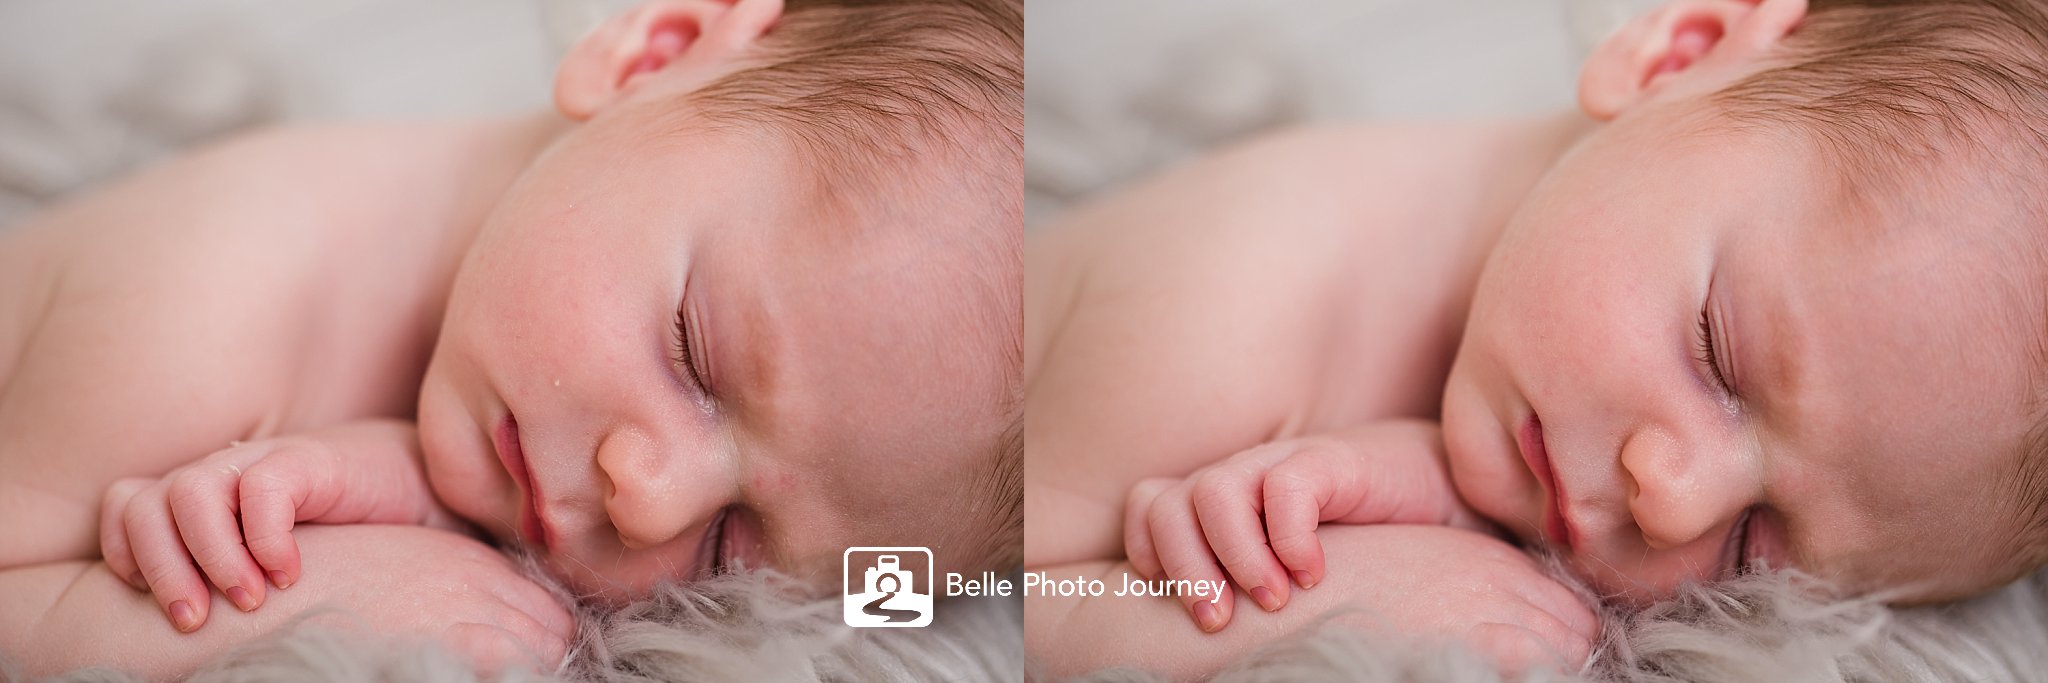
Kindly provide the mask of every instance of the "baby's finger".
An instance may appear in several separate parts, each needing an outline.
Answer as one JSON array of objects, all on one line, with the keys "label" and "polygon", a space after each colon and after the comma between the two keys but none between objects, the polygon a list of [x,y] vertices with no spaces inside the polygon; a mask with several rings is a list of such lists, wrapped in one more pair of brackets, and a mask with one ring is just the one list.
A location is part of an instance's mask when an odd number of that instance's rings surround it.
[{"label": "baby's finger", "polygon": [[100,537],[102,557],[106,565],[114,575],[138,590],[147,591],[149,586],[142,578],[127,537],[125,511],[136,494],[151,484],[154,480],[142,478],[124,478],[111,483],[102,498],[100,521]]},{"label": "baby's finger", "polygon": [[564,655],[564,647],[557,643],[546,643],[539,646],[522,640],[513,630],[494,625],[469,622],[462,622],[445,629],[441,640],[452,650],[469,661],[479,672],[492,677],[513,668],[544,672],[556,671]]},{"label": "baby's finger", "polygon": [[1205,582],[1212,588],[1205,596],[1191,590],[1180,592],[1179,597],[1204,632],[1217,632],[1229,623],[1234,606],[1234,595],[1227,586],[1223,572],[1203,535],[1189,496],[1188,486],[1184,483],[1160,494],[1147,519],[1151,536],[1166,579],[1178,581]]},{"label": "baby's finger", "polygon": [[1574,653],[1560,652],[1554,644],[1535,629],[1505,623],[1480,623],[1466,634],[1466,642],[1477,651],[1492,660],[1508,680],[1518,680],[1533,669],[1556,669],[1571,671],[1576,669],[1576,662],[1584,662],[1584,652]]},{"label": "baby's finger", "polygon": [[239,507],[238,488],[243,471],[233,463],[213,461],[181,470],[169,479],[169,503],[179,534],[191,556],[210,581],[241,611],[251,611],[260,606],[265,595],[263,574],[243,544],[242,532],[236,518]]},{"label": "baby's finger", "polygon": [[481,673],[492,675],[504,672],[507,667],[538,669],[538,664],[510,630],[492,625],[462,621],[443,630],[442,641],[451,650],[465,659]]},{"label": "baby's finger", "polygon": [[165,485],[159,483],[138,493],[131,499],[124,516],[128,539],[141,574],[155,598],[177,629],[183,632],[193,632],[205,622],[210,604],[210,591],[191,560],[179,535],[168,504]]},{"label": "baby's finger", "polygon": [[1583,640],[1589,641],[1598,637],[1601,629],[1599,615],[1595,610],[1564,584],[1551,580],[1510,583],[1514,593],[1556,621],[1565,631],[1576,635]]},{"label": "baby's finger", "polygon": [[1132,487],[1126,506],[1123,529],[1127,559],[1139,576],[1148,579],[1160,579],[1162,569],[1150,534],[1149,519],[1150,510],[1160,494],[1179,481],[1169,478],[1151,478],[1142,480]]},{"label": "baby's finger", "polygon": [[1266,533],[1260,520],[1261,502],[1261,471],[1248,471],[1235,468],[1219,468],[1205,472],[1194,480],[1192,502],[1203,534],[1213,554],[1240,588],[1246,590],[1256,603],[1269,612],[1285,606],[1289,596],[1288,575],[1267,544]]},{"label": "baby's finger", "polygon": [[1547,664],[1553,663],[1563,671],[1578,671],[1591,656],[1593,646],[1598,634],[1586,635],[1578,632],[1571,626],[1550,613],[1546,612],[1530,618],[1528,628],[1537,634],[1547,655],[1542,661]]},{"label": "baby's finger", "polygon": [[240,499],[243,538],[250,553],[266,572],[272,583],[282,590],[301,579],[300,555],[292,532],[308,493],[303,483],[307,480],[294,469],[300,466],[290,459],[272,458],[253,464],[241,480]]},{"label": "baby's finger", "polygon": [[1334,491],[1345,484],[1334,480],[1332,474],[1321,469],[1322,460],[1312,457],[1314,451],[1304,451],[1300,457],[1292,458],[1273,467],[1264,479],[1262,492],[1266,539],[1274,555],[1289,571],[1296,584],[1305,589],[1318,584],[1325,576],[1325,556],[1315,532],[1323,518],[1323,512],[1330,504]]}]

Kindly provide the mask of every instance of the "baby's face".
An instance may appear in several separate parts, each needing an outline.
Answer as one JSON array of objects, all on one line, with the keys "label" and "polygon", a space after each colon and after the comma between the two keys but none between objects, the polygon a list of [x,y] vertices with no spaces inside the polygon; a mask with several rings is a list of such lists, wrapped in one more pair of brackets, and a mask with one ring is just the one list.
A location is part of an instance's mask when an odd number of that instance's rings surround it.
[{"label": "baby's face", "polygon": [[933,545],[939,569],[975,560],[947,550],[974,534],[977,481],[1000,423],[1001,368],[971,307],[985,299],[963,295],[972,280],[1001,276],[969,272],[958,249],[906,224],[978,216],[962,191],[933,180],[931,195],[892,203],[916,208],[857,225],[852,213],[825,202],[809,168],[773,135],[752,131],[645,134],[653,125],[620,116],[586,123],[535,162],[500,202],[457,276],[437,348],[422,389],[419,422],[430,480],[444,504],[502,539],[526,545],[582,591],[612,598],[629,597],[664,579],[686,580],[722,565],[767,566],[826,586],[836,579],[842,550],[855,545]]},{"label": "baby's face", "polygon": [[[1482,276],[1446,393],[1442,418],[1455,483],[1468,504],[1530,542],[1549,544],[1602,591],[1640,601],[1666,595],[1681,582],[1723,577],[1745,563],[1795,567],[1857,590],[1900,589],[1902,602],[1960,597],[2016,575],[2019,525],[2012,476],[2027,427],[2033,340],[2041,335],[2040,269],[2021,256],[2028,242],[1998,212],[2010,190],[1962,182],[1915,193],[1916,211],[1853,212],[1836,195],[1838,171],[1789,134],[1709,132],[1688,127],[1666,110],[1613,122],[1558,164],[1513,220]],[[1946,168],[1914,171],[1945,178],[1970,177]]]}]

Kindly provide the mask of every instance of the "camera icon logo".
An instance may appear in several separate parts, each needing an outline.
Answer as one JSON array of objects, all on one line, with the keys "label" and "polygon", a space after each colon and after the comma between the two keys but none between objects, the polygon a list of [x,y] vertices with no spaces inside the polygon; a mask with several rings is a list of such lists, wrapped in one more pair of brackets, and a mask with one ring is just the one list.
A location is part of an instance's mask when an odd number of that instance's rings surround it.
[{"label": "camera icon logo", "polygon": [[856,627],[921,627],[930,624],[933,614],[933,562],[930,549],[921,547],[851,547],[843,555],[842,580],[844,592],[843,611],[845,624]]}]

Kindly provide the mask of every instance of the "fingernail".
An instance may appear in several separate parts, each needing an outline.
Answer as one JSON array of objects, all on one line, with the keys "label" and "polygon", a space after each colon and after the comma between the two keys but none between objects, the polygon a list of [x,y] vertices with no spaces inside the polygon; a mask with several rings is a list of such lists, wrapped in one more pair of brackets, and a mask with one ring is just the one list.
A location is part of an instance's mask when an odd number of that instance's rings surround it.
[{"label": "fingernail", "polygon": [[1270,612],[1279,609],[1281,606],[1277,597],[1272,591],[1263,586],[1251,588],[1250,592],[1255,602],[1260,605],[1263,609]]},{"label": "fingernail", "polygon": [[1311,588],[1315,582],[1309,573],[1304,570],[1296,570],[1291,573],[1295,581],[1301,588],[1306,589]]},{"label": "fingernail", "polygon": [[291,584],[286,574],[279,570],[272,570],[267,573],[270,580],[275,586],[281,590],[286,588]]},{"label": "fingernail", "polygon": [[1213,633],[1221,628],[1221,618],[1215,605],[1206,601],[1196,603],[1194,609],[1196,620],[1201,630]]},{"label": "fingernail", "polygon": [[257,606],[253,597],[247,590],[239,586],[227,588],[226,595],[235,606],[243,612],[253,611]]},{"label": "fingernail", "polygon": [[169,608],[169,614],[177,630],[189,633],[198,627],[198,617],[193,607],[185,601],[180,600],[172,603]]},{"label": "fingernail", "polygon": [[147,590],[147,585],[139,571],[129,575],[127,579],[131,586],[141,590]]}]

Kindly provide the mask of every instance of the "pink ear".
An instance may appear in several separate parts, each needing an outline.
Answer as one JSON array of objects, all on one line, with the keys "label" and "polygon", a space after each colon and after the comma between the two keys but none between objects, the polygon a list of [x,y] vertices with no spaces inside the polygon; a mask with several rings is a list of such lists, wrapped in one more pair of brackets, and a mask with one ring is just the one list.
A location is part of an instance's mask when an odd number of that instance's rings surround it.
[{"label": "pink ear", "polygon": [[1723,27],[1717,23],[1705,22],[1695,22],[1679,26],[1672,37],[1664,60],[1649,76],[1650,81],[1661,75],[1684,70],[1706,56],[1709,51],[1724,35]]},{"label": "pink ear", "polygon": [[621,84],[635,76],[660,70],[680,54],[695,40],[697,33],[692,25],[669,24],[654,28],[639,59],[630,71],[625,74]]},{"label": "pink ear", "polygon": [[577,43],[558,68],[555,86],[556,107],[571,120],[586,120],[622,97],[648,74],[682,69],[698,76],[722,71],[749,48],[780,17],[781,0],[652,0],[610,19]]},{"label": "pink ear", "polygon": [[1674,79],[1705,71],[1716,71],[1719,76],[1741,69],[1765,56],[1804,16],[1805,0],[1678,0],[1635,19],[1604,41],[1588,59],[1581,73],[1579,98],[1582,109],[1595,120],[1611,120],[1625,110],[1650,97]]},{"label": "pink ear", "polygon": [[557,109],[568,118],[579,121],[588,119],[610,99],[610,93],[619,83],[607,74],[608,48],[623,40],[622,35],[627,31],[630,15],[623,14],[609,19],[578,41],[564,57],[558,68],[554,84],[554,98]]}]

